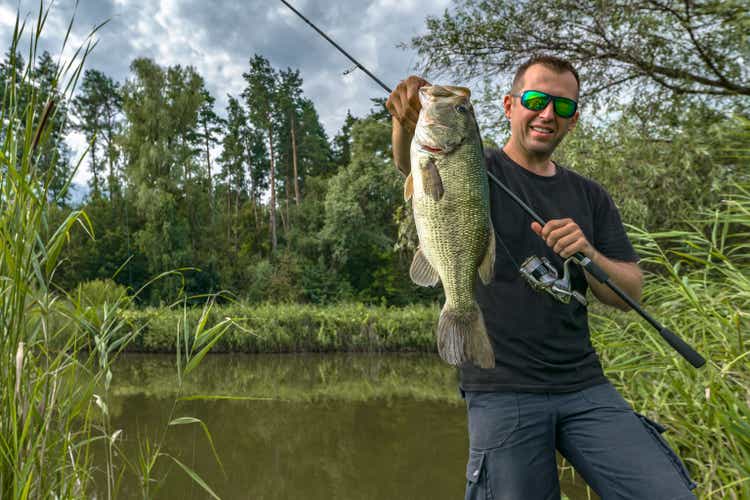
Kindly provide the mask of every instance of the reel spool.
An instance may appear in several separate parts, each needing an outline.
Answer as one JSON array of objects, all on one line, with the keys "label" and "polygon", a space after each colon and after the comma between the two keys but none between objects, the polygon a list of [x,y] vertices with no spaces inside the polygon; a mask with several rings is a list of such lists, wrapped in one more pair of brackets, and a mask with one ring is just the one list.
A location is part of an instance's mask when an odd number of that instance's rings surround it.
[{"label": "reel spool", "polygon": [[555,268],[546,257],[529,256],[522,264],[520,270],[521,275],[534,290],[546,292],[550,294],[557,300],[566,304],[570,302],[572,296],[580,303],[586,307],[587,301],[583,295],[576,291],[571,289],[569,269],[570,262],[577,262],[573,256],[565,260],[564,267],[563,277],[559,278],[557,270]]}]

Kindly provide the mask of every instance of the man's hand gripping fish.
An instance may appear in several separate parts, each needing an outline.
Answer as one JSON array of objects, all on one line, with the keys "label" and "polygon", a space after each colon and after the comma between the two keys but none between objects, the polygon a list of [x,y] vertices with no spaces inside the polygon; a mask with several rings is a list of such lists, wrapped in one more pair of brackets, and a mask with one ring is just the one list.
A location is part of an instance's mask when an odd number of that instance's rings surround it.
[{"label": "man's hand gripping fish", "polygon": [[485,285],[492,280],[495,256],[495,240],[489,210],[489,189],[480,134],[469,98],[470,89],[454,86],[426,86],[419,89],[421,108],[410,152],[411,172],[405,181],[404,195],[406,200],[411,199],[420,246],[415,255],[410,270],[411,279],[420,286],[433,286],[442,281],[446,299],[437,327],[438,354],[448,363],[459,366],[468,360],[483,368],[494,368],[495,359],[482,314],[475,299],[474,288],[477,274]]}]

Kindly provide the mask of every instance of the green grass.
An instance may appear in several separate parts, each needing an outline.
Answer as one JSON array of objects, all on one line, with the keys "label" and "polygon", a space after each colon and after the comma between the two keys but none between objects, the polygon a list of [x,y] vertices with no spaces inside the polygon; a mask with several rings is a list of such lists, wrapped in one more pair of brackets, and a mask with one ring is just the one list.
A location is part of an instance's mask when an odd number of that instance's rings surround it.
[{"label": "green grass", "polygon": [[644,297],[645,308],[662,323],[683,338],[709,361],[702,369],[695,369],[670,348],[653,329],[633,313],[625,315],[608,312],[595,315],[592,321],[595,343],[608,376],[637,410],[665,424],[669,430],[665,436],[686,463],[694,480],[699,483],[699,498],[750,498],[750,328],[750,186],[737,186],[733,194],[727,196],[721,207],[692,221],[690,230],[652,234],[634,229],[631,234],[645,266],[654,271],[647,275]]}]

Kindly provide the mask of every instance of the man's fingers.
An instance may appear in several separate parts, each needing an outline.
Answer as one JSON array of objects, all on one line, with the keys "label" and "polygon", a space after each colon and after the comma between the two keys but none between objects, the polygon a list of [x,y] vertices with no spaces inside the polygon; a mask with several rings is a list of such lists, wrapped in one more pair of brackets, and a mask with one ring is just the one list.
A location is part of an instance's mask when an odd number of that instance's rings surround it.
[{"label": "man's fingers", "polygon": [[545,240],[549,243],[553,244],[557,242],[561,239],[581,231],[578,226],[574,224],[567,224],[563,226],[553,230],[547,234]]},{"label": "man's fingers", "polygon": [[419,88],[429,84],[426,80],[415,76],[410,76],[405,80],[401,81],[390,95],[386,102],[386,106],[390,113],[403,125],[409,128],[413,129],[416,125],[421,107],[419,99]]},{"label": "man's fingers", "polygon": [[552,231],[564,226],[569,223],[572,219],[554,219],[547,222],[543,227],[541,236],[546,240]]},{"label": "man's fingers", "polygon": [[560,238],[554,243],[553,250],[554,251],[559,254],[564,250],[577,244],[581,240],[583,235],[578,231],[577,231]]},{"label": "man's fingers", "polygon": [[428,83],[424,80],[417,77],[411,77],[407,80],[406,91],[406,96],[410,107],[417,109],[421,108],[421,104],[419,100],[419,89]]},{"label": "man's fingers", "polygon": [[415,126],[418,119],[420,106],[418,98],[415,105],[409,97],[408,94],[409,89],[407,86],[407,90],[401,94],[401,104],[403,119],[413,123]]},{"label": "man's fingers", "polygon": [[536,222],[532,222],[531,229],[542,238],[549,247],[557,254],[565,259],[578,252],[586,253],[591,246],[581,228],[571,218],[550,220],[543,226]]},{"label": "man's fingers", "polygon": [[394,117],[400,120],[403,118],[403,111],[404,107],[402,103],[404,94],[406,93],[406,85],[405,81],[401,81],[391,93],[386,102],[386,106]]}]

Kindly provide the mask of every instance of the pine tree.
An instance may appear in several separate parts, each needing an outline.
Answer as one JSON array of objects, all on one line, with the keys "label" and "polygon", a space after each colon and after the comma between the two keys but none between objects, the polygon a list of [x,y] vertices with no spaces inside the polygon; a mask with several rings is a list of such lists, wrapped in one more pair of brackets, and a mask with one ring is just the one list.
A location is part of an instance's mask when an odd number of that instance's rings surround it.
[{"label": "pine tree", "polygon": [[269,219],[270,223],[272,252],[276,253],[277,243],[276,210],[276,198],[275,131],[277,127],[276,118],[277,106],[276,102],[277,88],[276,73],[264,57],[256,55],[250,61],[250,71],[242,74],[248,85],[242,93],[246,103],[250,122],[256,128],[266,132],[270,164],[269,186],[270,192]]},{"label": "pine tree", "polygon": [[73,124],[73,129],[82,132],[90,146],[89,155],[90,161],[89,166],[92,176],[89,182],[93,197],[99,197],[103,190],[101,186],[105,168],[109,169],[108,180],[108,190],[110,199],[117,190],[117,174],[115,170],[117,153],[114,141],[114,137],[117,131],[122,102],[119,92],[119,85],[100,71],[91,69],[85,71],[79,95],[73,100],[73,114],[76,120]]}]

